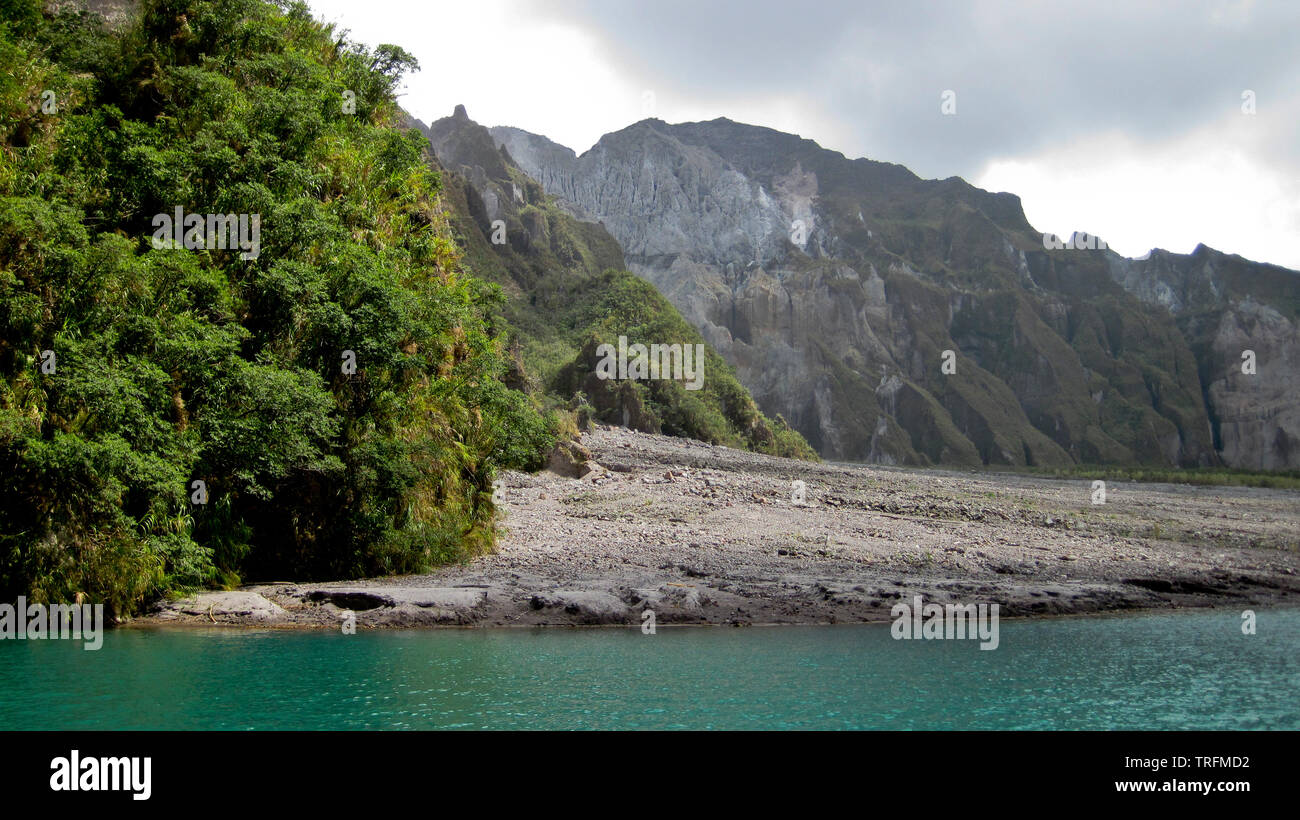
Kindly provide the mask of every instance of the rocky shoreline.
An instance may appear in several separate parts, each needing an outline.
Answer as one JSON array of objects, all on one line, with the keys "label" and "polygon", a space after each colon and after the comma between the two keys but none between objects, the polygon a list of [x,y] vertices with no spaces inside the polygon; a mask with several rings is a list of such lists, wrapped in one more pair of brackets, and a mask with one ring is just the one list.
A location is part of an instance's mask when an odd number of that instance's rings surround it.
[{"label": "rocky shoreline", "polygon": [[[1094,504],[1092,482],[972,472],[917,471],[848,464],[810,464],[679,439],[601,426],[584,437],[576,455],[539,474],[507,473],[501,482],[505,532],[498,553],[425,575],[332,583],[267,583],[161,603],[139,626],[180,625],[339,628],[352,616],[357,629],[444,626],[639,625],[645,610],[654,610],[656,624],[764,625],[889,622],[891,606],[919,595],[928,603],[998,603],[1003,617],[1028,617],[1141,609],[1282,607],[1300,602],[1300,494],[1290,490],[1108,482],[1105,504]],[[794,481],[804,481],[804,503],[793,498]]]}]

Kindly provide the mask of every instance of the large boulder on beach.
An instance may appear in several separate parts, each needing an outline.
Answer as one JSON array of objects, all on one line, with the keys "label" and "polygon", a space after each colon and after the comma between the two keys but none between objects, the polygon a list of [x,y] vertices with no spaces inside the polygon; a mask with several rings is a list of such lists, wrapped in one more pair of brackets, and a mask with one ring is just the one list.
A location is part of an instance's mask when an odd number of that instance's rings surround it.
[{"label": "large boulder on beach", "polygon": [[591,453],[587,448],[577,442],[563,441],[558,443],[548,456],[547,469],[562,476],[572,478],[579,478],[591,471],[587,466],[591,458]]},{"label": "large boulder on beach", "polygon": [[284,619],[287,614],[283,608],[258,593],[249,591],[216,591],[201,593],[175,601],[165,602],[160,606],[159,618],[172,619],[184,616],[207,616],[213,620],[221,618],[233,618],[246,621],[275,622]]}]

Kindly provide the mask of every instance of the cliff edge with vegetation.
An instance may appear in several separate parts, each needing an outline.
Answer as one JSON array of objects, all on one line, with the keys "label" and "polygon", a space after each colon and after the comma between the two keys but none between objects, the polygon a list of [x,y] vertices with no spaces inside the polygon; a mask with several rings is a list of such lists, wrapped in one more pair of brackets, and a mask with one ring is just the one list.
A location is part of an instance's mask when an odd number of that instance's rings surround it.
[{"label": "cliff edge with vegetation", "polygon": [[[102,601],[120,617],[171,591],[270,578],[323,579],[420,572],[492,550],[498,533],[491,483],[503,469],[536,469],[581,414],[618,412],[637,401],[645,427],[811,456],[798,434],[769,425],[714,352],[709,354],[709,390],[687,397],[672,385],[588,385],[580,371],[587,342],[603,333],[697,335],[654,290],[622,270],[621,250],[604,232],[563,216],[545,202],[535,182],[511,218],[512,246],[495,250],[475,229],[482,187],[440,167],[393,97],[400,78],[416,62],[398,46],[362,47],[315,20],[304,3],[159,0],[111,6],[110,22],[76,4],[15,0],[0,15],[0,575],[0,599],[24,594],[33,602]],[[528,181],[515,167],[490,163],[493,184]]]}]

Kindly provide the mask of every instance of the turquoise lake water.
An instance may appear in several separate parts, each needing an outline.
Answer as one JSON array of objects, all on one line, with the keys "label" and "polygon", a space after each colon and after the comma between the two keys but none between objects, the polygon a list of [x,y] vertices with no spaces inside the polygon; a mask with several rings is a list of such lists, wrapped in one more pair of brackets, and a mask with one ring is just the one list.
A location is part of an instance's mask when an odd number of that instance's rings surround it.
[{"label": "turquoise lake water", "polygon": [[0,641],[0,729],[810,729],[1300,729],[1300,610],[1259,611],[1256,635],[1242,635],[1240,612],[1222,611],[1001,622],[999,648],[982,652],[975,641],[893,640],[888,625],[748,628],[661,628],[647,636],[636,628],[432,630],[359,633],[157,629],[110,631],[99,651],[84,651],[76,641]]}]

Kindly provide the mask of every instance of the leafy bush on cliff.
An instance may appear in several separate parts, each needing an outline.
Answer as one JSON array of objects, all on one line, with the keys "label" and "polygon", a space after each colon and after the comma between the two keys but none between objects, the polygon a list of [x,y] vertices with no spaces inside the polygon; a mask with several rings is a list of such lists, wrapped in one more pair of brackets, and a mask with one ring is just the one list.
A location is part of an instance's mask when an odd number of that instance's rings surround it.
[{"label": "leafy bush on cliff", "polygon": [[[611,423],[627,423],[635,429],[686,437],[785,457],[816,460],[816,454],[799,433],[779,418],[774,422],[766,418],[724,360],[651,284],[626,271],[608,270],[597,276],[571,281],[567,309],[550,315],[552,327],[580,343],[580,352],[549,380],[549,388],[559,396],[580,394],[594,407],[597,418]],[[628,344],[703,345],[705,361],[698,363],[699,389],[688,389],[687,380],[667,379],[630,380],[602,379],[597,376],[599,346],[607,344],[617,349],[619,336],[625,336]]]},{"label": "leafy bush on cliff", "polygon": [[[441,180],[425,163],[422,137],[395,129],[394,85],[415,62],[397,47],[355,47],[315,20],[301,2],[277,6],[255,0],[148,0],[132,23],[108,32],[90,14],[49,14],[31,0],[4,4],[0,24],[0,383],[0,595],[59,601],[84,593],[123,614],[176,587],[232,582],[241,576],[347,577],[380,572],[410,572],[489,549],[494,536],[490,481],[503,466],[535,467],[552,436],[531,400],[501,383],[508,364],[490,317],[502,295],[465,273],[437,200]],[[260,251],[246,260],[240,250],[155,248],[153,218],[179,208],[186,214],[260,214]],[[195,480],[206,483],[207,503],[194,503]]]}]

